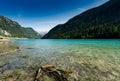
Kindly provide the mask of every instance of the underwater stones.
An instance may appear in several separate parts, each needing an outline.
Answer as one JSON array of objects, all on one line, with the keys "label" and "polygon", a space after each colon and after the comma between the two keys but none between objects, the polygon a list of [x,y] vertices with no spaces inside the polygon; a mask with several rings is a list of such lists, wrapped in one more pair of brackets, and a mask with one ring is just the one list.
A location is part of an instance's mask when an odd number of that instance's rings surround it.
[{"label": "underwater stones", "polygon": [[29,58],[29,55],[27,54],[25,54],[21,57],[24,58]]}]

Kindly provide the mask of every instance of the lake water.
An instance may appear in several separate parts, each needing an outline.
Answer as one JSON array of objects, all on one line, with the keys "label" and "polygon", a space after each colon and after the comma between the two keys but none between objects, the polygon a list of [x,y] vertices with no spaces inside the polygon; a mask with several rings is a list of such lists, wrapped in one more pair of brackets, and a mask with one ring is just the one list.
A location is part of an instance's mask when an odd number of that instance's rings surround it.
[{"label": "lake water", "polygon": [[48,64],[50,64],[54,65],[58,68],[62,69],[69,70],[73,71],[72,77],[70,81],[100,81],[119,81],[120,79],[120,40],[105,40],[99,39],[101,40],[87,39],[78,39],[74,40],[62,39],[21,39],[17,40],[8,40],[11,42],[16,45],[21,47],[22,49],[22,51],[15,53],[10,54],[5,56],[1,56],[0,59],[0,65],[2,65],[6,63],[11,63],[4,68],[6,70],[19,70],[24,71],[29,73],[28,70],[28,69],[32,72],[34,71],[30,69],[33,66],[40,66]]}]

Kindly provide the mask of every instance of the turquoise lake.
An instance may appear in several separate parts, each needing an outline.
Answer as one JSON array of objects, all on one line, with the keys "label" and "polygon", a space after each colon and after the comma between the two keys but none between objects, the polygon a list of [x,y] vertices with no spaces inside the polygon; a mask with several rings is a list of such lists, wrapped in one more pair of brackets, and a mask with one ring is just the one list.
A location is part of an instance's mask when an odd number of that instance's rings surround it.
[{"label": "turquoise lake", "polygon": [[[96,40],[98,39],[73,39],[75,40],[69,39],[45,39],[19,39],[15,40],[7,40],[10,42],[22,48],[22,51],[6,55],[7,56],[1,56],[0,59],[0,65],[2,65],[6,63],[10,63],[9,65],[4,68],[4,69],[9,70],[22,70],[26,72],[27,74],[28,68],[31,70],[31,72],[34,71],[30,69],[33,66],[40,66],[48,64],[50,64],[54,65],[58,68],[69,70],[72,70],[74,73],[75,79],[71,79],[70,81],[87,81],[88,78],[91,77],[95,78],[95,81],[119,81],[120,79],[120,40],[114,39],[115,40],[109,39],[110,40],[105,39],[101,40],[103,39]],[[23,58],[26,54],[28,58]],[[93,80],[88,80],[91,81]]]}]

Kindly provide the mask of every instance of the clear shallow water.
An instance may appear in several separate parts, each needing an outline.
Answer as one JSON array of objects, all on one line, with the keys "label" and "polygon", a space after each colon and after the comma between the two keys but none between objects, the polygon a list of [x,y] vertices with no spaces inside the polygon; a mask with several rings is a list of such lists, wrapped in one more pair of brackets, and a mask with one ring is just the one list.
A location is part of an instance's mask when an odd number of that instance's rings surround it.
[{"label": "clear shallow water", "polygon": [[[32,66],[38,65],[39,66],[48,64],[52,64],[59,68],[64,69],[70,70],[74,71],[75,76],[76,76],[78,81],[81,80],[85,81],[84,79],[80,79],[82,78],[89,77],[87,76],[93,77],[92,75],[101,79],[101,81],[104,80],[120,80],[120,40],[95,40],[91,39],[71,40],[53,39],[55,40],[33,39],[22,39],[18,40],[8,40],[10,41],[16,45],[20,46],[22,49],[22,51],[18,53],[15,53],[0,57],[0,65],[2,65],[6,63],[11,63],[4,69],[11,70],[22,69],[27,70]],[[27,58],[23,58],[26,54],[29,57]],[[94,68],[98,68],[94,70]],[[103,75],[106,74],[107,76]],[[73,81],[75,80],[70,80]],[[84,69],[85,68],[87,69]],[[88,72],[89,71],[91,72]],[[105,73],[102,73],[103,72]]]}]

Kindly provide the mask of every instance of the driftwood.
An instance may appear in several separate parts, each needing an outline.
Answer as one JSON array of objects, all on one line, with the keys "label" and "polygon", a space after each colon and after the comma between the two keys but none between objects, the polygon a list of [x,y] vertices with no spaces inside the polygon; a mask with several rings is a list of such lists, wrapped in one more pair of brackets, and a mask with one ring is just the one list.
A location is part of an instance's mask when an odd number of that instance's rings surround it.
[{"label": "driftwood", "polygon": [[[6,64],[0,66],[0,69],[3,68],[9,64],[10,63],[6,63]],[[4,70],[0,70],[0,74],[3,74]]]},{"label": "driftwood", "polygon": [[33,81],[39,81],[41,74],[41,69],[39,68],[36,72],[35,76],[35,80]]},{"label": "driftwood", "polygon": [[49,70],[56,67],[52,65],[47,65],[39,67],[42,69],[47,69]]},{"label": "driftwood", "polygon": [[56,66],[51,65],[47,65],[45,66],[41,66],[36,72],[35,76],[35,80],[33,81],[40,81],[40,79],[43,71],[44,72],[48,74],[48,75],[54,77],[56,81],[68,81],[67,78],[65,78],[61,72],[54,67]]},{"label": "driftwood", "polygon": [[35,49],[33,48],[25,48],[28,49]]},{"label": "driftwood", "polygon": [[2,68],[10,63],[7,63],[1,66],[0,67],[1,68]]},{"label": "driftwood", "polygon": [[18,52],[22,50],[22,48],[17,47],[16,49],[8,51],[1,53],[0,52],[0,56],[6,55],[10,53]]}]

